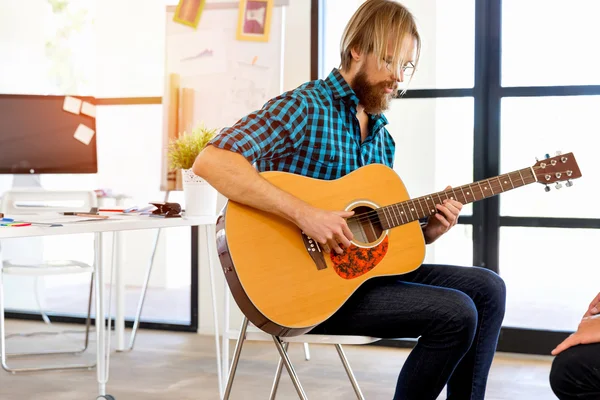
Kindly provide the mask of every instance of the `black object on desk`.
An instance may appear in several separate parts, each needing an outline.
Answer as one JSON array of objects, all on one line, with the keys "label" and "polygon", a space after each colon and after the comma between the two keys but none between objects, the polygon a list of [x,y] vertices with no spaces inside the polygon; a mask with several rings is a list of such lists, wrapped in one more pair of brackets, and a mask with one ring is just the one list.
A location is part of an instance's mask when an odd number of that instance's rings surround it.
[{"label": "black object on desk", "polygon": [[181,217],[181,206],[179,203],[171,202],[165,202],[161,203],[149,203],[153,205],[158,208],[152,212],[151,217],[166,218],[176,218]]}]

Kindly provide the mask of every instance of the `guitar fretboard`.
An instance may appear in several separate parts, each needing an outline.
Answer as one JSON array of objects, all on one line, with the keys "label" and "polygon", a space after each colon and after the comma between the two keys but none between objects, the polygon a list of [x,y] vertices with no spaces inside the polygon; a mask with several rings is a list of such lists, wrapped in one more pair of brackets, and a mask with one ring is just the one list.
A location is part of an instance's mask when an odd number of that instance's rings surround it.
[{"label": "guitar fretboard", "polygon": [[526,168],[495,177],[417,198],[394,204],[377,209],[377,213],[383,229],[388,229],[433,215],[438,212],[435,204],[443,204],[444,199],[453,199],[465,204],[470,203],[497,195],[504,192],[536,182],[536,178],[534,173],[531,168]]}]

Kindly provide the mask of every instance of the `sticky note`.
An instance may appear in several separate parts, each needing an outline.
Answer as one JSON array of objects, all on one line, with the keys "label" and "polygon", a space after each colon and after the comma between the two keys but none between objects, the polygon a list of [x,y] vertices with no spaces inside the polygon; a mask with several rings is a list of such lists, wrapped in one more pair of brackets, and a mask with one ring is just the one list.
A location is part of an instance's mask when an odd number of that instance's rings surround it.
[{"label": "sticky note", "polygon": [[74,133],[74,138],[87,145],[90,143],[95,133],[96,132],[92,129],[86,126],[87,125],[80,124],[76,130],[75,135]]},{"label": "sticky note", "polygon": [[83,102],[81,108],[81,113],[89,116],[95,118],[96,116],[96,106],[88,102],[84,101]]},{"label": "sticky note", "polygon": [[64,100],[63,107],[64,110],[78,115],[80,114],[80,110],[82,102],[81,100],[70,96],[66,96]]}]

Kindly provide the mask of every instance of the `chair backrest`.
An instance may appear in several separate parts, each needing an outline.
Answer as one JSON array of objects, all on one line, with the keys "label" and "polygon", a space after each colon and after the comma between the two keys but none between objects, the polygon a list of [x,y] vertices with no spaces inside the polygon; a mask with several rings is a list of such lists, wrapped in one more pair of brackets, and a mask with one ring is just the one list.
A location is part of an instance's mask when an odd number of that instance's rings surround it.
[{"label": "chair backrest", "polygon": [[91,208],[98,207],[98,201],[96,193],[91,190],[55,190],[33,189],[11,189],[3,194],[0,204],[0,211],[6,215],[33,214],[67,212],[89,212]]}]

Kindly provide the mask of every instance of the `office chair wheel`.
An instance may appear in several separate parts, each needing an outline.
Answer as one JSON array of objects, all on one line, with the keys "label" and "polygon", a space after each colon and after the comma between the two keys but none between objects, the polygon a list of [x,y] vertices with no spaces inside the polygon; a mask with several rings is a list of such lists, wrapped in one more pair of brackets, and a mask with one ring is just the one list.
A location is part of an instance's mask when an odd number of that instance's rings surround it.
[{"label": "office chair wheel", "polygon": [[109,400],[117,400],[111,395],[104,395],[102,396],[98,396],[96,400],[102,399]]}]

